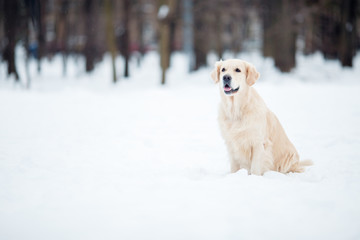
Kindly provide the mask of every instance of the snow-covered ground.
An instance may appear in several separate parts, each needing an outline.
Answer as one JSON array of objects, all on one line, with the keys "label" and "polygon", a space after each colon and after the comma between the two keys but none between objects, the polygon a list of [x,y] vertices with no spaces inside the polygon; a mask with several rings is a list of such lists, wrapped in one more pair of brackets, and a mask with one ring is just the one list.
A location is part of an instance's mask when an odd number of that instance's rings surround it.
[{"label": "snow-covered ground", "polygon": [[[166,86],[159,86],[160,74],[157,54],[148,54],[139,69],[132,61],[130,79],[121,79],[118,85],[111,84],[110,64],[100,64],[92,75],[84,74],[81,60],[70,59],[67,77],[62,77],[61,57],[55,57],[52,62],[43,62],[43,72],[39,76],[35,71],[35,62],[31,67],[32,85],[29,91],[5,79],[5,65],[0,66],[0,240],[9,240],[150,239],[360,239],[360,57],[356,58],[354,69],[342,69],[336,61],[325,61],[318,55],[297,58],[300,66],[290,74],[281,74],[273,68],[271,60],[262,58],[257,54],[246,54],[241,57],[254,63],[262,75],[255,87],[268,105],[276,114],[303,159],[312,159],[315,164],[304,173],[285,175],[270,171],[263,176],[252,176],[243,170],[230,175],[227,153],[217,125],[218,90],[209,77],[210,67],[189,75],[184,55],[176,54],[173,59]],[[19,61],[20,74],[24,77],[23,62]],[[213,56],[208,61],[216,61]],[[120,58],[117,66],[122,66]]]}]

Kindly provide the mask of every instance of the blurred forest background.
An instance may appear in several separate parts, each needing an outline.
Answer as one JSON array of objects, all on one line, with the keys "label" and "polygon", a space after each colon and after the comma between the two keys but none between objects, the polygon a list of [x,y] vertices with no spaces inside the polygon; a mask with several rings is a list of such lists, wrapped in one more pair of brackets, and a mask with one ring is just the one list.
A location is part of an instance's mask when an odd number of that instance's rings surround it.
[{"label": "blurred forest background", "polygon": [[[354,57],[360,46],[360,5],[358,0],[221,0],[210,0],[205,1],[197,0],[92,0],[0,0],[0,64],[7,64],[7,74],[14,75],[17,82],[20,77],[17,70],[15,52],[16,47],[23,47],[26,51],[25,64],[31,60],[37,61],[38,72],[41,73],[43,59],[50,59],[57,54],[61,54],[63,61],[63,73],[66,77],[67,67],[67,58],[72,57],[80,57],[85,59],[85,72],[92,72],[97,64],[101,62],[105,54],[112,56],[112,81],[116,82],[123,76],[127,77],[131,75],[129,68],[129,59],[135,56],[140,66],[142,57],[149,51],[159,51],[162,74],[161,83],[165,84],[166,69],[170,66],[171,54],[176,51],[182,51],[190,57],[189,71],[194,71],[207,64],[207,55],[211,52],[222,58],[224,52],[259,51],[265,57],[273,58],[276,67],[283,72],[290,72],[296,65],[296,53],[308,55],[318,51],[327,59],[338,59],[343,67],[352,67]],[[120,54],[125,61],[123,66],[117,66],[115,60]]]}]

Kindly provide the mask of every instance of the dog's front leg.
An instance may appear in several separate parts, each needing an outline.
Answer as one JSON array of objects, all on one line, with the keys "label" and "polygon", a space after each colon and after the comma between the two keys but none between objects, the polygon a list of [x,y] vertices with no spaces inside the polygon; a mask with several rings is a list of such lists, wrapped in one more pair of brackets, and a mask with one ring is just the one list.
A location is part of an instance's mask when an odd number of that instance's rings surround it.
[{"label": "dog's front leg", "polygon": [[240,168],[240,166],[239,162],[234,159],[231,159],[230,164],[230,172],[233,173],[237,172]]},{"label": "dog's front leg", "polygon": [[260,144],[252,146],[251,166],[251,174],[259,175],[263,175],[267,170],[269,170],[267,166],[269,161],[268,157],[265,151],[264,146],[263,144]]}]

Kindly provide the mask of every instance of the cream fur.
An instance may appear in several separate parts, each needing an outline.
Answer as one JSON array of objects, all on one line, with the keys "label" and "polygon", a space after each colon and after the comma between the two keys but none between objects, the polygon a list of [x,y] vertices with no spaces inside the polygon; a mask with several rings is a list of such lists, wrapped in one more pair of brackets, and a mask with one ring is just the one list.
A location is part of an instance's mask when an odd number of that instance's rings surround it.
[{"label": "cream fur", "polygon": [[[233,60],[220,61],[215,64],[215,68],[210,75],[217,84],[218,82],[221,97],[221,101],[219,111],[219,121],[221,132],[226,144],[230,158],[231,172],[235,172],[243,168],[248,170],[249,174],[261,175],[265,172],[271,170],[283,173],[294,172],[303,172],[305,166],[313,164],[309,161],[299,161],[299,156],[294,146],[290,141],[275,114],[270,111],[263,100],[252,86],[260,76],[253,65],[242,60],[232,59]],[[225,94],[223,86],[223,76],[227,74],[231,76],[231,89],[240,88],[237,92],[230,95]],[[237,73],[236,69],[242,71]]]}]

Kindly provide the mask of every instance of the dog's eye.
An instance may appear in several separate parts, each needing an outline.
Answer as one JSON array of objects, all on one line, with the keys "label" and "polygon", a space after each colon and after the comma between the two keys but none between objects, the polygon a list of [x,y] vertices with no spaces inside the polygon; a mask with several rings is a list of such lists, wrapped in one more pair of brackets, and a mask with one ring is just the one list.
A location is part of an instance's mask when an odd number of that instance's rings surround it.
[{"label": "dog's eye", "polygon": [[221,68],[223,69],[220,71],[225,72],[225,68]]},{"label": "dog's eye", "polygon": [[236,68],[235,70],[236,72],[240,72],[242,71],[238,68]]}]

